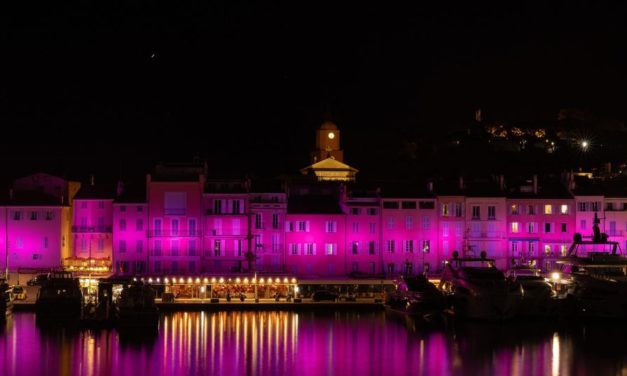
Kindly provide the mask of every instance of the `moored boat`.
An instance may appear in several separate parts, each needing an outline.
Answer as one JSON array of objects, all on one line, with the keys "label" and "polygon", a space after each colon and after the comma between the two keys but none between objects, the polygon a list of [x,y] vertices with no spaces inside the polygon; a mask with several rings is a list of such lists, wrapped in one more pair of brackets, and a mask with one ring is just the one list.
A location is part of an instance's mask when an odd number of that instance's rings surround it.
[{"label": "moored boat", "polygon": [[441,277],[440,288],[450,299],[446,311],[456,317],[484,320],[503,320],[513,318],[517,313],[522,300],[523,293],[520,284],[506,279],[502,271],[495,267],[495,260],[486,258],[484,251],[481,258],[459,258],[457,252],[453,253],[453,258],[447,262]]},{"label": "moored boat", "polygon": [[387,311],[430,320],[440,315],[444,307],[444,294],[422,274],[415,277],[404,277],[395,281],[396,290],[386,296],[385,307]]},{"label": "moored boat", "polygon": [[557,297],[552,285],[548,282],[542,274],[541,270],[527,265],[521,265],[508,270],[505,274],[509,281],[520,284],[523,292],[522,301],[517,314],[526,317],[548,317],[557,314]]},{"label": "moored boat", "polygon": [[82,294],[80,286],[79,279],[72,277],[72,273],[68,272],[52,272],[47,280],[43,282],[38,294],[35,306],[38,321],[47,319],[58,320],[63,320],[65,319],[78,321],[81,315],[82,305]]},{"label": "moored boat", "polygon": [[116,309],[117,323],[120,328],[129,329],[157,329],[159,318],[159,310],[155,303],[155,292],[152,287],[141,282],[134,282],[124,287],[117,302]]},{"label": "moored boat", "polygon": [[0,279],[0,319],[4,319],[7,316],[11,314],[13,306],[12,298],[11,289],[5,279]]}]

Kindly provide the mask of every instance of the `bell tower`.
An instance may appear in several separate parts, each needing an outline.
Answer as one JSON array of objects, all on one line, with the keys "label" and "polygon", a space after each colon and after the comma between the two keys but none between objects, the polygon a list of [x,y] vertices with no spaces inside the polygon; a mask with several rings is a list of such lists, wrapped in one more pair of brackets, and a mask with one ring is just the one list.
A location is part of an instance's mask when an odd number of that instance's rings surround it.
[{"label": "bell tower", "polygon": [[340,149],[340,132],[335,124],[330,121],[325,121],[316,132],[316,149],[312,154],[312,164],[331,157],[340,162],[343,162],[343,150]]}]

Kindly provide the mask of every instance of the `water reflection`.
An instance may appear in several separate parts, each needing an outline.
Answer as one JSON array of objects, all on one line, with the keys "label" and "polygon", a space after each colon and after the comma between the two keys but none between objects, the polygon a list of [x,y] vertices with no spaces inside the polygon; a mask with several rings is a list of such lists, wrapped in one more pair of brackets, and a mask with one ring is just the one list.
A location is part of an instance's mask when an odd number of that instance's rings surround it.
[{"label": "water reflection", "polygon": [[193,312],[163,315],[158,332],[146,333],[93,330],[86,331],[35,326],[35,315],[18,312],[0,325],[0,358],[4,373],[14,375],[46,374],[115,375],[136,375],[141,374],[174,375],[192,374],[249,375],[279,374],[284,375],[394,375],[509,374],[527,375],[616,374],[627,373],[627,355],[623,349],[623,342],[627,335],[627,327],[614,324],[577,325],[568,326],[539,322],[526,323],[446,325],[426,325],[402,318],[391,317],[381,313],[224,312],[216,313]]}]

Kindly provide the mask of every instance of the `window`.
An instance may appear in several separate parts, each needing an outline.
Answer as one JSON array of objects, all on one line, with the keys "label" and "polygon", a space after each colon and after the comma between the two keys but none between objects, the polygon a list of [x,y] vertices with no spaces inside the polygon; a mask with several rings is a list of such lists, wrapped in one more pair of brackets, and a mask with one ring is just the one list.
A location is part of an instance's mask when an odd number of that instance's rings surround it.
[{"label": "window", "polygon": [[560,253],[562,257],[568,256],[567,255],[567,246],[565,244],[561,244],[563,245],[560,245]]},{"label": "window", "polygon": [[394,228],[395,222],[394,217],[390,216],[387,220],[387,226],[388,230],[393,230]]},{"label": "window", "polygon": [[447,204],[442,204],[442,216],[449,216],[449,205]]},{"label": "window", "polygon": [[591,205],[591,210],[595,212],[598,211],[598,207],[600,206],[598,202],[591,202],[590,205],[591,203],[590,207]]},{"label": "window", "polygon": [[548,204],[546,205],[544,205],[544,214],[549,215],[553,214],[552,213],[552,205]]},{"label": "window", "polygon": [[177,219],[172,219],[171,222],[171,235],[174,236],[178,236],[179,234],[179,220]]},{"label": "window", "polygon": [[46,249],[47,249],[49,245],[48,238],[49,237],[44,237],[43,240],[43,248]]},{"label": "window", "polygon": [[125,253],[127,249],[126,246],[126,240],[120,240],[119,243],[119,252],[121,253]]},{"label": "window", "polygon": [[54,216],[54,213],[51,211],[47,211],[45,215],[45,219],[48,220],[53,220]]},{"label": "window", "polygon": [[164,205],[164,213],[167,215],[186,215],[187,199],[186,192],[165,192],[164,197],[165,200]]},{"label": "window", "polygon": [[261,213],[257,213],[256,215],[255,213],[255,228],[258,229],[262,229],[263,227],[262,219],[262,215]]},{"label": "window", "polygon": [[188,219],[188,228],[189,236],[197,236],[196,221],[197,220],[193,218],[189,218],[191,219]]},{"label": "window", "polygon": [[298,255],[298,245],[296,244],[290,244],[289,248],[292,255]]},{"label": "window", "polygon": [[240,257],[241,257],[243,252],[242,243],[241,239],[238,239],[234,241],[234,245],[236,252],[237,256]]},{"label": "window", "polygon": [[413,227],[413,217],[411,216],[406,216],[405,221],[405,229],[407,230],[411,230]]},{"label": "window", "polygon": [[435,207],[435,202],[431,201],[420,201],[419,204],[419,208],[422,209],[434,209]]},{"label": "window", "polygon": [[241,205],[240,200],[233,200],[232,203],[232,213],[234,214],[238,214],[242,211],[239,210],[241,209],[240,206]]},{"label": "window", "polygon": [[448,237],[449,235],[449,223],[447,222],[442,222],[442,236],[444,237]]},{"label": "window", "polygon": [[143,251],[143,241],[141,240],[137,240],[136,243],[136,253],[142,253]]},{"label": "window", "polygon": [[192,239],[188,241],[188,255],[191,256],[196,256],[197,253],[196,240]]},{"label": "window", "polygon": [[496,218],[496,207],[494,206],[488,206],[488,220],[495,220]]},{"label": "window", "polygon": [[239,218],[233,218],[232,221],[232,235],[240,235],[241,233],[241,222]]},{"label": "window", "polygon": [[335,221],[326,221],[325,227],[325,231],[328,233],[335,233],[337,230],[337,222]]},{"label": "window", "polygon": [[527,232],[530,233],[536,233],[537,231],[537,223],[533,222],[529,222],[527,225]]},{"label": "window", "polygon": [[383,204],[383,208],[386,209],[398,209],[399,207],[399,205],[398,201],[384,201]]},{"label": "window", "polygon": [[122,205],[120,207],[120,212],[126,212],[126,206]]},{"label": "window", "polygon": [[221,254],[221,241],[219,240],[214,240],[214,256],[220,256]]},{"label": "window", "polygon": [[550,256],[552,252],[551,245],[546,244],[545,246],[544,244],[544,251],[545,255]]},{"label": "window", "polygon": [[428,216],[424,216],[422,219],[422,229],[425,230],[429,230],[430,228],[430,218]]},{"label": "window", "polygon": [[162,254],[162,244],[161,240],[155,240],[154,243],[154,256],[161,256]]},{"label": "window", "polygon": [[519,213],[519,206],[516,204],[512,204],[511,207],[511,214],[514,215],[518,215]]},{"label": "window", "polygon": [[288,232],[294,232],[294,223],[290,221],[286,221],[285,224],[285,231]]},{"label": "window", "polygon": [[402,201],[401,205],[402,209],[416,209],[417,207],[416,202],[414,201]]},{"label": "window", "polygon": [[463,235],[463,231],[464,225],[462,222],[456,222],[455,225],[455,235],[456,237],[460,237]]},{"label": "window", "polygon": [[473,220],[477,220],[480,219],[480,206],[472,206],[472,218]]},{"label": "window", "polygon": [[313,243],[305,243],[305,254],[308,255],[315,255],[315,244]]},{"label": "window", "polygon": [[33,254],[32,256],[33,260],[42,259],[42,255],[40,254]]},{"label": "window", "polygon": [[359,231],[359,222],[353,222],[352,225],[352,232],[354,233],[358,233]]},{"label": "window", "polygon": [[218,199],[214,199],[213,204],[213,213],[216,214],[221,214],[222,212],[222,200]]},{"label": "window", "polygon": [[560,206],[560,213],[564,215],[568,214],[569,213],[568,206],[569,205],[563,204],[561,205]]},{"label": "window", "polygon": [[350,212],[353,215],[357,215],[361,214],[361,209],[359,208],[352,208],[351,207]]},{"label": "window", "polygon": [[126,229],[126,220],[124,219],[120,219],[119,223],[119,227],[120,231],[125,231]]},{"label": "window", "polygon": [[587,220],[583,219],[581,220],[580,221],[580,229],[582,230],[586,230],[586,221]]},{"label": "window", "polygon": [[371,234],[375,234],[376,232],[376,223],[369,223],[369,233]]},{"label": "window", "polygon": [[357,241],[353,241],[351,246],[352,252],[352,254],[356,255],[360,252],[358,252],[359,247],[359,243]]},{"label": "window", "polygon": [[378,213],[376,208],[368,208],[367,211],[368,215],[377,215],[377,213]]},{"label": "window", "polygon": [[325,246],[325,254],[328,255],[335,255],[336,253],[337,245],[334,243],[326,243]]},{"label": "window", "polygon": [[425,253],[430,253],[430,240],[423,240],[422,243],[422,252]]},{"label": "window", "polygon": [[141,219],[137,219],[136,222],[136,231],[143,231],[143,220]]},{"label": "window", "polygon": [[13,214],[13,220],[19,221],[20,219],[21,221],[21,212],[19,211],[14,211]]},{"label": "window", "polygon": [[154,235],[157,236],[161,236],[162,219],[155,219],[154,222]]},{"label": "window", "polygon": [[278,252],[280,249],[280,236],[282,236],[278,233],[274,233],[272,237],[272,251],[274,252]]},{"label": "window", "polygon": [[454,209],[455,217],[462,217],[463,213],[462,212],[462,204],[460,203],[456,204],[453,204]]},{"label": "window", "polygon": [[[567,225],[566,223],[562,223],[561,226],[561,232],[567,232]],[[611,223],[609,224],[611,225]],[[611,226],[610,227],[611,230]]]},{"label": "window", "polygon": [[370,241],[368,245],[369,253],[370,255],[374,255],[376,252],[376,243],[374,241]]},{"label": "window", "polygon": [[34,211],[31,211],[30,214],[30,220],[37,220],[38,218],[38,212]]},{"label": "window", "polygon": [[547,233],[551,233],[552,231],[552,224],[550,223],[545,223],[545,231],[543,232]]},{"label": "window", "polygon": [[583,212],[587,211],[586,210],[586,203],[584,202],[579,202],[577,203],[578,211]]},{"label": "window", "polygon": [[279,227],[279,214],[275,213],[273,213],[272,216],[272,228],[274,229],[278,229]]},{"label": "window", "polygon": [[179,245],[180,243],[178,239],[173,239],[172,241],[171,239],[170,246],[171,256],[178,256],[179,254]]},{"label": "window", "polygon": [[309,221],[299,221],[298,224],[298,231],[301,232],[309,232]]},{"label": "window", "polygon": [[390,253],[394,253],[395,243],[394,245],[395,241],[393,240],[387,240],[386,243],[386,250]]},{"label": "window", "polygon": [[512,222],[511,225],[511,232],[514,233],[518,233],[519,231],[519,222]]},{"label": "window", "polygon": [[406,240],[405,243],[405,252],[408,253],[413,253],[414,249],[414,245],[413,240]]}]

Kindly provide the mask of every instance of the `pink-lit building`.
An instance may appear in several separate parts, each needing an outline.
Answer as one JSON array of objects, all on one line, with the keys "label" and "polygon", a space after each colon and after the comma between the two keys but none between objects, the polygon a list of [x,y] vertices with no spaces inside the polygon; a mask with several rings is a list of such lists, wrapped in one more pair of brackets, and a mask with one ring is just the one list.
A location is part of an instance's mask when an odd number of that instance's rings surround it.
[{"label": "pink-lit building", "polygon": [[289,197],[287,213],[285,223],[285,239],[286,249],[285,264],[287,272],[305,278],[312,278],[342,276],[346,275],[346,236],[345,227],[346,217],[336,197],[331,196],[313,195]]},{"label": "pink-lit building", "polygon": [[356,277],[380,275],[385,272],[384,266],[383,255],[381,248],[382,243],[380,198],[376,196],[372,197],[351,197],[347,199],[345,203],[346,221],[346,248],[347,270],[349,274]]},{"label": "pink-lit building", "polygon": [[274,191],[262,192],[259,188],[249,195],[249,202],[251,225],[250,233],[253,246],[253,250],[256,256],[256,270],[263,272],[285,272],[285,237],[286,231],[285,221],[287,210],[287,197],[285,193]]},{"label": "pink-lit building", "polygon": [[96,270],[104,273],[111,271],[113,254],[112,250],[113,242],[113,202],[115,194],[114,185],[95,185],[92,178],[90,184],[83,184],[74,198],[73,203],[72,244],[73,248],[72,257],[64,262],[67,267],[76,270],[88,270],[91,265],[92,271]]},{"label": "pink-lit building", "polygon": [[572,242],[575,229],[575,201],[567,189],[560,184],[547,183],[543,185],[535,177],[525,185],[521,185],[509,191],[507,199],[508,237],[508,256],[511,264],[526,264],[531,263],[545,270],[551,270],[555,268],[555,258],[565,256],[569,246]]},{"label": "pink-lit building", "polygon": [[113,205],[113,249],[114,271],[117,275],[132,275],[143,274],[147,272],[148,258],[148,239],[147,235],[148,221],[148,205],[144,202],[130,201],[118,198]]},{"label": "pink-lit building", "polygon": [[41,192],[16,191],[11,193],[0,209],[0,248],[2,252],[0,263],[3,271],[6,266],[5,262],[7,254],[9,270],[33,271],[60,268],[64,259],[70,256],[69,222],[67,221],[70,211],[69,205],[62,205],[58,198]]},{"label": "pink-lit building", "polygon": [[424,271],[431,272],[437,269],[440,261],[440,257],[438,248],[437,227],[436,198],[430,193],[419,194],[417,191],[409,192],[401,195],[392,191],[390,195],[383,189],[381,203],[381,219],[383,246],[383,260],[386,274],[392,276],[400,273],[413,275]]},{"label": "pink-lit building", "polygon": [[146,180],[146,196],[148,204],[147,234],[148,250],[148,274],[199,274],[202,266],[201,247],[203,242],[202,227],[204,215],[203,195],[205,180],[204,169],[201,165],[195,166],[158,165],[154,174],[148,174]]},{"label": "pink-lit building", "polygon": [[248,251],[254,246],[249,235],[250,215],[246,181],[229,180],[207,181],[203,201],[205,210],[204,215],[204,232],[203,245],[204,253],[202,270],[221,273],[230,272],[239,272],[248,271],[250,260],[250,269],[254,268],[254,260],[247,258]]},{"label": "pink-lit building", "polygon": [[456,250],[461,256],[464,249],[466,231],[465,210],[465,196],[460,192],[448,192],[437,197],[437,206],[438,244],[438,249],[442,260],[450,259]]}]

